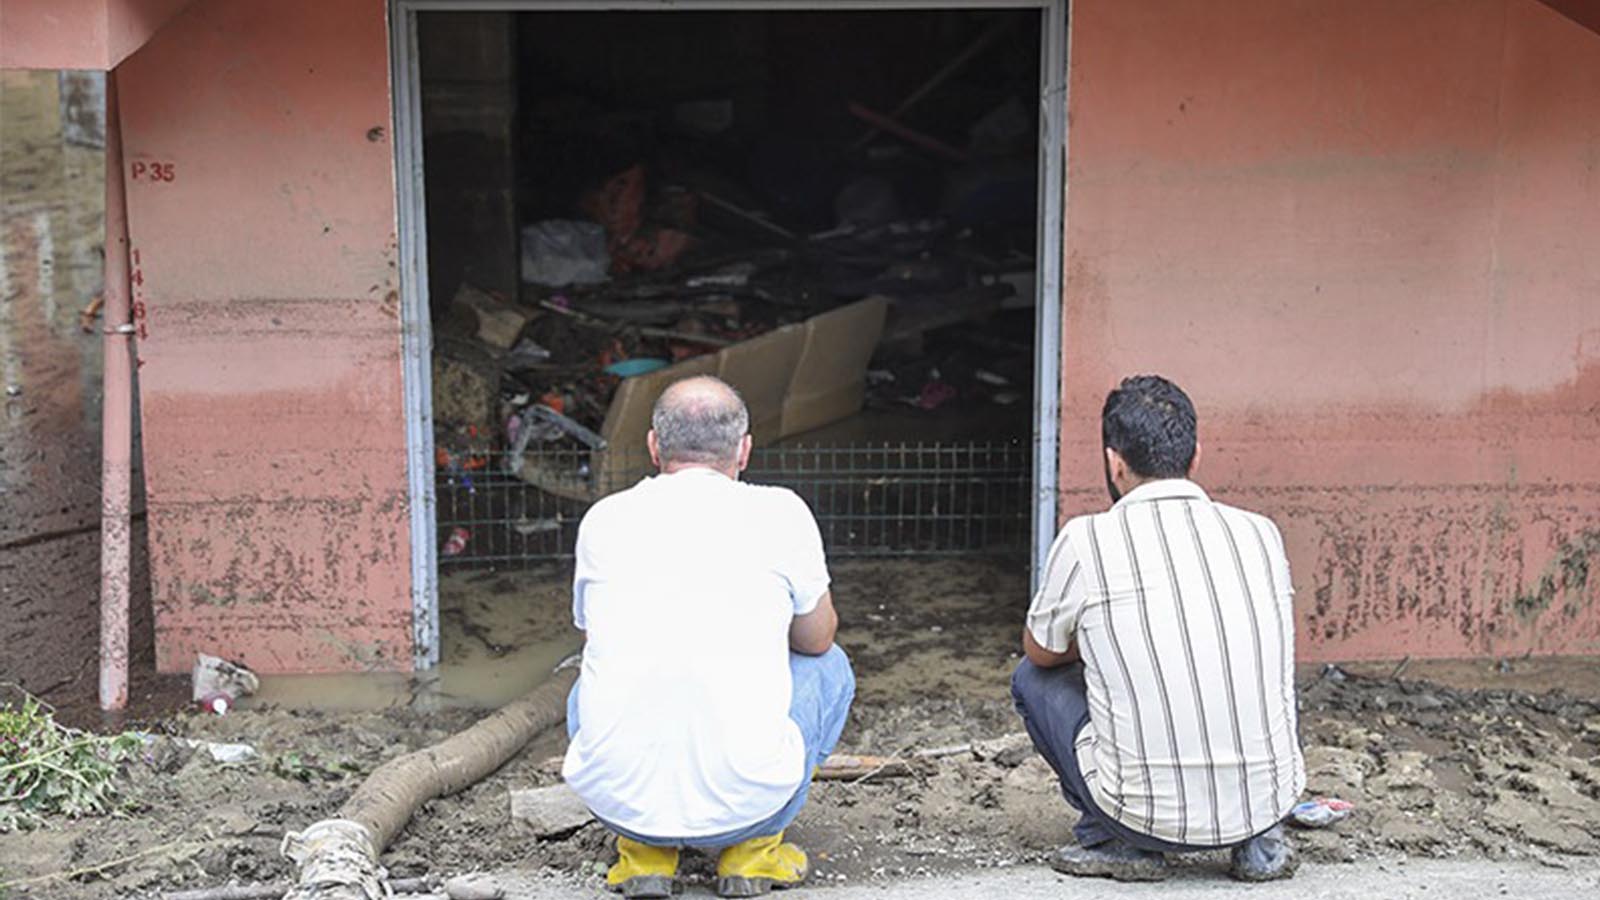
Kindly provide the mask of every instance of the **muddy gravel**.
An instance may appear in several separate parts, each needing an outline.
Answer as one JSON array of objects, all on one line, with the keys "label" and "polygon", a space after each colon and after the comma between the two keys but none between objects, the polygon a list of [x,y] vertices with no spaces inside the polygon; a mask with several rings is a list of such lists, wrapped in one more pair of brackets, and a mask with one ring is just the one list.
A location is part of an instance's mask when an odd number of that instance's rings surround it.
[{"label": "muddy gravel", "polygon": [[[1030,749],[1007,699],[1007,685],[1026,588],[1026,571],[1012,562],[947,560],[839,563],[835,588],[846,624],[839,639],[856,660],[861,692],[841,749],[881,755],[939,751],[936,758],[913,758],[909,777],[818,784],[792,835],[811,850],[820,884],[878,883],[899,877],[1034,864],[1069,837],[1072,820],[1049,769]],[[1354,800],[1357,813],[1331,829],[1294,832],[1304,858],[1329,863],[1391,856],[1529,858],[1557,863],[1567,855],[1600,855],[1600,673],[1591,661],[1526,661],[1507,663],[1415,664],[1393,679],[1393,663],[1301,672],[1302,731],[1312,792]],[[165,888],[284,879],[291,871],[277,853],[283,834],[332,813],[369,771],[390,757],[442,738],[482,714],[463,707],[425,710],[404,703],[377,712],[244,709],[221,718],[181,712],[157,722],[144,757],[127,771],[128,810],[120,817],[56,823],[44,831],[0,836],[1,881],[41,877],[135,857],[90,874],[13,887],[18,897],[155,897]],[[456,796],[429,803],[383,858],[393,875],[446,874],[488,869],[532,872],[596,887],[612,851],[605,831],[593,824],[550,839],[537,839],[509,821],[509,791],[556,782],[564,736],[547,733],[496,774]],[[447,605],[466,609],[520,601],[525,633],[554,635],[565,612],[562,572],[447,578]],[[249,743],[261,758],[244,764],[220,765],[198,741]],[[711,860],[692,855],[685,864],[691,879],[708,879]]]}]

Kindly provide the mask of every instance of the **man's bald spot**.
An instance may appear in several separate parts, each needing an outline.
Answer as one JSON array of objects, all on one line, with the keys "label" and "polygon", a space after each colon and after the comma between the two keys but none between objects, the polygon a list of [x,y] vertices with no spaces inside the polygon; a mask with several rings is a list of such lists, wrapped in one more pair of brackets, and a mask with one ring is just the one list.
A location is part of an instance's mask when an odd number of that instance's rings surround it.
[{"label": "man's bald spot", "polygon": [[671,384],[658,399],[657,409],[680,414],[712,415],[733,412],[743,405],[741,398],[728,384],[713,376],[693,376]]},{"label": "man's bald spot", "polygon": [[732,387],[713,376],[695,376],[672,384],[659,397],[652,412],[652,428],[661,464],[727,465],[739,460],[742,445],[749,428],[748,412],[742,400]]}]

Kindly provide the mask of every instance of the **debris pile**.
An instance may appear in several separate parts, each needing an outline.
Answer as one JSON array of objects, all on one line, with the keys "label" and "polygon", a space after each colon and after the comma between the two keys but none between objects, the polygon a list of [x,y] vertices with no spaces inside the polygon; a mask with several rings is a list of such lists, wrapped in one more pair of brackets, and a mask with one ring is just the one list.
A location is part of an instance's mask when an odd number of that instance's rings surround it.
[{"label": "debris pile", "polygon": [[1314,682],[1301,688],[1302,734],[1309,796],[1339,797],[1354,804],[1348,819],[1333,829],[1301,832],[1300,839],[1315,859],[1346,860],[1385,850],[1440,857],[1473,850],[1491,855],[1595,854],[1600,851],[1600,702],[1558,690],[1540,694],[1508,690],[1468,691],[1413,681],[1353,676],[1331,666]]},{"label": "debris pile", "polygon": [[[642,430],[624,423],[618,395],[626,381],[665,371],[718,373],[750,396],[767,390],[787,351],[765,345],[759,366],[718,354],[872,298],[880,298],[888,313],[859,361],[843,356],[813,360],[816,369],[845,370],[850,386],[802,384],[799,370],[788,374],[787,394],[835,395],[802,421],[814,428],[868,405],[950,417],[966,406],[1025,408],[1032,364],[1038,123],[1031,114],[1037,69],[1009,81],[975,77],[1007,58],[1001,46],[1029,46],[1015,16],[998,16],[956,52],[932,63],[898,105],[840,96],[807,114],[819,123],[805,138],[786,138],[800,121],[764,131],[741,119],[750,107],[738,96],[598,101],[574,88],[555,87],[526,100],[519,142],[529,152],[520,189],[520,286],[449,285],[449,297],[435,296],[434,414],[440,474],[448,484],[471,492],[487,469],[504,470],[561,496],[593,497],[602,453],[619,443],[642,446]],[[558,474],[524,459],[529,454],[567,454]],[[758,443],[790,434],[779,408]],[[761,105],[769,121],[786,113]]]}]

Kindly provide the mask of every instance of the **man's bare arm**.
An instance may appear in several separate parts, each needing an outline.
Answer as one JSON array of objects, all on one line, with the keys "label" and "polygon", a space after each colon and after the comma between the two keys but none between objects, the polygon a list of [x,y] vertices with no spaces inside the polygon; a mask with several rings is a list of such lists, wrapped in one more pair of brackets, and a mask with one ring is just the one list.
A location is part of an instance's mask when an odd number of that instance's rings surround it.
[{"label": "man's bare arm", "polygon": [[1025,626],[1023,630],[1023,645],[1025,654],[1029,661],[1041,668],[1053,668],[1079,661],[1080,655],[1075,641],[1069,643],[1065,652],[1057,653],[1044,648],[1034,638],[1029,629]]},{"label": "man's bare arm", "polygon": [[824,591],[812,612],[793,618],[789,633],[790,646],[793,651],[806,655],[816,656],[827,652],[833,643],[838,622],[830,591]]}]

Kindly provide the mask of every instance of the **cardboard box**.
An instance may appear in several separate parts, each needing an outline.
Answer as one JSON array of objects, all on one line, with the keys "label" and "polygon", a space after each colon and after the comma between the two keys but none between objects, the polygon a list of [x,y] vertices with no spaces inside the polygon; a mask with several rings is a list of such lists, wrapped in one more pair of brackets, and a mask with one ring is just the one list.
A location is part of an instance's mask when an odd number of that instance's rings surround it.
[{"label": "cardboard box", "polygon": [[807,431],[852,415],[861,408],[864,397],[865,372],[882,333],[888,306],[886,298],[874,297],[809,319],[804,324],[804,341],[781,408],[781,436],[786,437]]},{"label": "cardboard box", "polygon": [[756,445],[768,444],[785,435],[782,429],[782,414],[805,343],[807,322],[788,325],[726,348],[716,354],[718,362],[716,374],[738,390],[745,401],[750,414],[750,431]]},{"label": "cardboard box", "polygon": [[535,448],[527,453],[520,474],[525,480],[558,495],[590,501],[630,486],[652,471],[646,440],[654,403],[669,385],[691,375],[715,374],[739,390],[749,408],[753,441],[758,447],[852,415],[861,408],[866,369],[883,329],[889,301],[882,297],[870,297],[857,302],[661,370],[623,380],[614,395],[600,431],[607,447],[589,454],[588,473],[564,470]]}]

